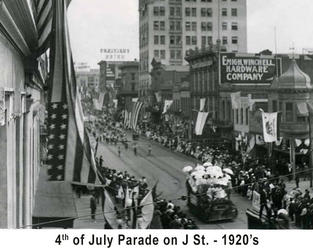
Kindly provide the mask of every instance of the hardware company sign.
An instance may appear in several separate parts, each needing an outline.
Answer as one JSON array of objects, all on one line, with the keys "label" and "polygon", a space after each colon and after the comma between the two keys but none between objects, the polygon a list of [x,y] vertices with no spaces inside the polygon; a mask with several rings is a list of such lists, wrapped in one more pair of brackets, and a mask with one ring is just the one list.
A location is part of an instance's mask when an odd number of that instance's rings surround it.
[{"label": "hardware company sign", "polygon": [[276,73],[276,65],[277,63],[279,75],[280,73],[280,58],[275,59],[274,57],[266,56],[240,56],[233,53],[222,53],[220,59],[221,83],[248,83],[252,84],[257,83],[271,83]]}]

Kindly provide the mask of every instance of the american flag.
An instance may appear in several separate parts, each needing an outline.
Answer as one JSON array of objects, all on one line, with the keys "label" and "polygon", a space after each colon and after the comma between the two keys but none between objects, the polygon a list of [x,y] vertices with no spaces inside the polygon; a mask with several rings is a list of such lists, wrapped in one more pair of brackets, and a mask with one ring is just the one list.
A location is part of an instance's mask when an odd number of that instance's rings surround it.
[{"label": "american flag", "polygon": [[53,11],[50,54],[51,61],[50,66],[50,76],[48,112],[48,154],[47,159],[49,180],[54,181],[68,181],[81,184],[94,184],[99,182],[96,168],[88,134],[84,126],[84,122],[78,87],[77,89],[68,30],[67,15],[67,0],[56,0],[51,3]]},{"label": "american flag", "polygon": [[133,106],[131,114],[131,128],[134,130],[136,130],[139,114],[141,109],[143,105],[143,103],[139,101],[135,101],[137,102],[133,102]]}]

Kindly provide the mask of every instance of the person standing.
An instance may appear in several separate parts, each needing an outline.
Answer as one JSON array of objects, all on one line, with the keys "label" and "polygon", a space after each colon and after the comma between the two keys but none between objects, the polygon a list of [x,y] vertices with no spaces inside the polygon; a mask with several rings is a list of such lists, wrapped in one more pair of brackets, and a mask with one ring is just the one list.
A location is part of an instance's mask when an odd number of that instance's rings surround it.
[{"label": "person standing", "polygon": [[121,154],[121,148],[122,147],[118,146],[118,155],[120,158]]},{"label": "person standing", "polygon": [[134,143],[134,148],[133,146],[134,154],[136,157],[137,155],[137,145],[138,144]]},{"label": "person standing", "polygon": [[95,217],[97,205],[97,202],[95,197],[94,194],[93,194],[90,199],[90,203],[91,215],[91,219],[95,222],[96,222]]},{"label": "person standing", "polygon": [[152,148],[150,144],[148,146],[148,156],[151,156]]},{"label": "person standing", "polygon": [[99,165],[101,169],[103,166],[103,159],[102,154],[99,159]]}]

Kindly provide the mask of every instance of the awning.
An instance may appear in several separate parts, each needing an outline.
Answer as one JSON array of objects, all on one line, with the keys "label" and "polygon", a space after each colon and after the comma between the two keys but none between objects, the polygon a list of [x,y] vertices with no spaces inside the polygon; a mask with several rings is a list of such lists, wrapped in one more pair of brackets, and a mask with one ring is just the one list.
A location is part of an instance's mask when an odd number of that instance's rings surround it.
[{"label": "awning", "polygon": [[303,102],[295,104],[297,105],[297,115],[300,116],[308,116],[308,110],[307,103]]}]

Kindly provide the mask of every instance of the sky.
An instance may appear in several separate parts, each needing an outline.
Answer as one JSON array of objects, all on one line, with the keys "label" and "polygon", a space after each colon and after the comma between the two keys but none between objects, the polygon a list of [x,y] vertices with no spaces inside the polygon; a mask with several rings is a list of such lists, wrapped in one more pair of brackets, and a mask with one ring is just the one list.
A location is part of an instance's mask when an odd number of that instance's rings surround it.
[{"label": "sky", "polygon": [[[74,60],[76,62],[87,62],[92,68],[98,68],[97,63],[102,59],[104,59],[104,55],[100,53],[100,49],[111,48],[125,48],[131,50],[125,59],[132,60],[139,57],[139,33],[138,0],[72,0],[68,12],[70,34]],[[302,53],[303,48],[313,48],[313,0],[247,0],[247,22],[248,52],[259,52],[265,49],[269,49],[275,52],[275,29],[276,27],[277,49],[277,53],[292,53],[291,47],[294,47],[296,53]]]}]

